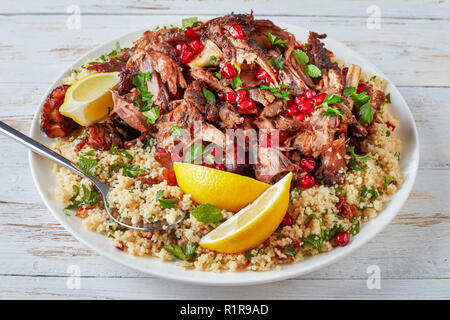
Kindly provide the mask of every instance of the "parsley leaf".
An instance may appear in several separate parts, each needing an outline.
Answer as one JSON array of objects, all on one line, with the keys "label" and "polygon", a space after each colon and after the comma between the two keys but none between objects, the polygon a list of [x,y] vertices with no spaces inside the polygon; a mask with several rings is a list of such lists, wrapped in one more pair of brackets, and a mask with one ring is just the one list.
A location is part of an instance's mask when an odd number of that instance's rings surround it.
[{"label": "parsley leaf", "polygon": [[307,74],[312,78],[317,78],[321,76],[322,74],[320,69],[316,66],[312,64],[308,64],[305,68],[305,73]]},{"label": "parsley leaf", "polygon": [[198,20],[198,18],[196,17],[192,17],[188,18],[182,19],[182,25],[183,29],[186,29],[188,27],[193,27],[193,26]]},{"label": "parsley leaf", "polygon": [[366,103],[360,107],[359,114],[359,121],[362,125],[367,124],[371,124],[373,120],[373,114],[372,105],[369,103],[371,102],[368,102]]},{"label": "parsley leaf", "polygon": [[268,38],[271,43],[272,48],[273,48],[278,45],[279,46],[284,48],[286,43],[288,43],[288,40],[284,40],[274,35],[269,32],[267,32],[267,34]]},{"label": "parsley leaf", "polygon": [[287,247],[282,251],[286,254],[291,256],[295,256],[296,255],[298,251],[292,246],[293,245]]},{"label": "parsley leaf", "polygon": [[309,62],[309,58],[307,54],[301,50],[297,49],[293,51],[293,53],[295,57],[300,64],[304,66]]},{"label": "parsley leaf", "polygon": [[272,59],[269,60],[269,65],[272,67],[276,66],[274,67],[279,70],[283,69],[283,64],[284,64],[282,60],[280,59],[282,59],[282,55],[279,56],[279,57],[274,60]]},{"label": "parsley leaf", "polygon": [[150,124],[155,124],[156,120],[158,120],[160,116],[160,112],[158,108],[156,107],[154,107],[148,111],[146,111],[141,113],[147,117],[147,122],[152,123]]},{"label": "parsley leaf", "polygon": [[186,132],[186,130],[176,125],[174,125],[171,130],[171,134],[173,138],[176,138],[185,134]]},{"label": "parsley leaf", "polygon": [[315,106],[315,109],[322,107],[326,108],[326,109],[323,114],[327,116],[336,116],[338,115],[346,119],[347,118],[338,108],[332,107],[330,105],[342,102],[342,100],[339,96],[332,94],[327,94],[327,95],[323,102],[319,105]]},{"label": "parsley leaf", "polygon": [[[283,99],[287,101],[291,100],[290,99],[289,95],[291,94],[291,90],[288,86],[282,85],[279,88],[277,87],[272,83],[270,83],[270,86],[265,85],[261,85],[260,89],[267,90],[274,94],[275,97]],[[283,89],[288,89],[286,90],[281,90]]]},{"label": "parsley leaf", "polygon": [[212,102],[214,104],[216,104],[216,98],[213,92],[208,89],[205,87],[202,88],[202,89],[204,97],[207,99],[205,100]]},{"label": "parsley leaf", "polygon": [[187,162],[192,162],[200,156],[205,152],[205,150],[204,146],[200,143],[194,143],[191,147],[187,152],[184,158],[184,161]]},{"label": "parsley leaf", "polygon": [[384,177],[385,182],[384,187],[384,188],[382,189],[387,190],[387,188],[389,184],[392,180],[391,176],[388,174],[387,173]]},{"label": "parsley leaf", "polygon": [[164,249],[178,258],[186,261],[191,262],[195,261],[195,260],[197,256],[196,250],[198,245],[197,243],[187,243],[184,251],[180,246],[179,246],[175,244],[173,245],[167,245],[163,246]]},{"label": "parsley leaf", "polygon": [[122,169],[122,173],[123,175],[128,177],[135,178],[142,174],[147,172],[148,171],[134,166],[134,164],[130,164],[126,165],[122,162],[117,162],[118,166]]},{"label": "parsley leaf", "polygon": [[133,156],[126,150],[121,150],[119,151],[117,146],[113,145],[112,145],[110,149],[110,153],[114,155],[120,155],[127,158],[131,160],[133,160]]},{"label": "parsley leaf", "polygon": [[215,223],[219,222],[223,220],[223,215],[222,217],[221,209],[213,205],[209,204],[203,204],[198,206],[193,210],[191,211],[191,215],[195,217],[198,221],[206,223]]},{"label": "parsley leaf", "polygon": [[351,96],[352,95],[356,92],[356,88],[354,87],[345,87],[343,91],[343,95],[347,96]]},{"label": "parsley leaf", "polygon": [[351,146],[348,151],[354,157],[356,161],[361,162],[365,162],[371,159],[370,154],[367,154],[363,156],[361,155],[356,154],[354,150],[355,147],[353,146]]},{"label": "parsley leaf", "polygon": [[163,197],[164,191],[162,190],[158,190],[156,194],[156,200],[158,200],[161,207],[165,208],[170,209],[174,208],[176,203],[178,202],[178,199],[175,198]]}]

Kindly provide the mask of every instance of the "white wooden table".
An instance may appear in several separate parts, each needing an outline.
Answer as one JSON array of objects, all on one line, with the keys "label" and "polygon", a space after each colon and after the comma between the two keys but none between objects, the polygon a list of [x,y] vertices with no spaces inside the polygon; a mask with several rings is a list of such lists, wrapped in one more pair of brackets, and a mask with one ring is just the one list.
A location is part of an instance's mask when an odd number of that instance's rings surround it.
[{"label": "white wooden table", "polygon": [[[110,0],[105,2],[84,0],[74,1],[35,1],[1,0],[0,8],[0,119],[24,132],[28,132],[31,120],[41,96],[59,72],[75,59],[93,47],[120,34],[175,19],[179,16],[221,15],[232,11],[243,12],[253,8],[256,15],[301,25],[330,36],[345,43],[368,58],[384,71],[399,88],[412,110],[420,133],[421,153],[420,169],[414,189],[408,201],[392,224],[368,244],[343,260],[319,271],[293,279],[267,285],[235,288],[202,287],[160,280],[115,264],[86,248],[61,227],[41,202],[31,179],[27,159],[27,151],[0,134],[0,298],[55,299],[89,298],[207,299],[222,298],[284,299],[337,298],[407,298],[450,298],[450,91],[450,3],[446,1],[324,1],[184,1],[180,0],[142,1]],[[81,11],[80,29],[67,29],[67,7],[77,3]],[[368,276],[367,267],[377,265],[381,271],[381,289],[368,290],[366,283]],[[368,6],[376,5],[381,11],[381,29],[367,28]],[[81,272],[80,288],[74,290],[66,285],[72,264],[78,266]]]}]

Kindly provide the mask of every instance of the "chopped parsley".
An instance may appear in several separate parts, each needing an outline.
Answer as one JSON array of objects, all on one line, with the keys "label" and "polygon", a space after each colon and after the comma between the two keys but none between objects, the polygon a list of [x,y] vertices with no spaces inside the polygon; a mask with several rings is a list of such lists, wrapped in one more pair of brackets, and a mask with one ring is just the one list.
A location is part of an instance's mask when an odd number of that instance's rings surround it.
[{"label": "chopped parsley", "polygon": [[171,134],[173,138],[176,138],[185,134],[186,132],[186,130],[176,125],[174,125],[171,130]]},{"label": "chopped parsley", "polygon": [[192,162],[200,156],[205,152],[205,147],[200,143],[194,143],[188,151],[184,157],[184,161],[187,162]]},{"label": "chopped parsley", "polygon": [[185,248],[184,250],[179,246],[175,244],[171,245],[167,245],[163,246],[164,249],[175,256],[176,257],[182,260],[184,260],[188,262],[194,262],[197,257],[196,249],[198,245],[197,243],[187,243]]},{"label": "chopped parsley", "polygon": [[370,155],[368,154],[363,156],[361,155],[356,154],[354,150],[354,146],[351,146],[348,151],[351,155],[352,157],[349,162],[349,166],[352,170],[361,171],[366,169],[368,165],[363,165],[364,162],[366,162],[371,159]]},{"label": "chopped parsley", "polygon": [[201,204],[191,211],[191,215],[195,217],[198,221],[206,223],[217,223],[222,221],[223,219],[222,212],[221,214],[221,209],[213,205],[209,204]]},{"label": "chopped parsley", "polygon": [[182,25],[183,29],[185,29],[189,27],[193,27],[194,25],[198,20],[198,18],[196,17],[192,17],[188,18],[182,19]]},{"label": "chopped parsley", "polygon": [[282,251],[286,254],[291,256],[295,256],[296,255],[298,251],[294,248],[294,245],[293,247],[292,245],[287,247]]},{"label": "chopped parsley", "polygon": [[121,62],[125,62],[123,60],[117,57],[117,54],[126,49],[127,48],[124,48],[122,49],[119,42],[116,42],[116,49],[112,50],[111,52],[107,54],[103,54],[99,57],[101,61],[106,61],[108,57],[112,59],[114,59]]},{"label": "chopped parsley", "polygon": [[269,32],[267,32],[267,36],[269,40],[271,43],[272,48],[276,47],[274,46],[279,46],[284,48],[286,43],[288,43],[288,40],[284,40],[274,35]]},{"label": "chopped parsley", "polygon": [[216,61],[216,57],[215,56],[211,56],[209,60],[211,64],[212,63],[215,63]]},{"label": "chopped parsley", "polygon": [[113,145],[112,145],[110,149],[110,153],[114,155],[119,155],[127,158],[131,160],[133,160],[133,156],[126,150],[121,150],[119,151],[117,146]]},{"label": "chopped parsley", "polygon": [[253,249],[248,250],[247,253],[246,251],[244,255],[251,264],[251,260],[253,256],[251,252]]},{"label": "chopped parsley", "polygon": [[160,116],[160,112],[158,108],[156,107],[154,107],[148,111],[145,111],[141,113],[147,117],[147,122],[152,123],[150,124],[155,124],[156,120],[158,120]]},{"label": "chopped parsley", "polygon": [[274,67],[279,70],[283,69],[283,64],[284,64],[282,60],[282,55],[279,56],[279,57],[274,60],[272,59],[269,60],[269,65],[272,67]]},{"label": "chopped parsley", "polygon": [[205,87],[202,88],[203,94],[206,100],[211,102],[212,104],[216,104],[216,98],[213,92],[208,89]]},{"label": "chopped parsley", "polygon": [[317,235],[310,235],[310,236],[302,238],[301,239],[307,246],[316,248],[319,251],[321,251],[323,246],[324,238]]},{"label": "chopped parsley", "polygon": [[270,83],[270,86],[265,85],[261,85],[260,89],[267,90],[274,94],[275,97],[280,98],[284,100],[289,101],[290,100],[291,88],[288,88],[290,87],[284,85],[280,85],[280,87],[276,87],[273,83]]},{"label": "chopped parsley", "polygon": [[342,100],[339,96],[332,94],[327,94],[326,98],[324,100],[320,105],[316,105],[315,108],[316,109],[321,107],[326,108],[326,109],[323,114],[327,116],[336,116],[338,115],[346,119],[347,118],[338,108],[332,107],[330,105],[342,102]]},{"label": "chopped parsley", "polygon": [[179,200],[175,198],[163,197],[164,191],[165,190],[158,190],[156,194],[156,200],[159,201],[160,206],[164,208],[171,209],[175,207],[175,205],[178,201]]},{"label": "chopped parsley", "polygon": [[379,195],[377,191],[373,185],[369,190],[364,184],[361,189],[361,193],[360,194],[363,199],[367,199],[372,203],[377,199]]},{"label": "chopped parsley", "polygon": [[78,187],[79,186],[74,185],[72,186],[74,193],[74,194],[70,200],[68,200],[72,203],[63,209],[66,210],[76,210],[85,205],[95,205],[98,201],[99,196],[100,194],[98,190],[94,187],[90,189],[82,183],[83,195],[83,196],[80,202],[80,200],[76,200],[79,195],[80,191]]},{"label": "chopped parsley", "polygon": [[357,235],[360,231],[360,221],[358,220],[352,224],[349,228],[348,230],[349,234],[353,236]]},{"label": "chopped parsley", "polygon": [[137,76],[133,77],[132,82],[140,92],[139,99],[135,101],[135,102],[139,109],[143,114],[143,115],[147,117],[147,122],[153,124],[159,119],[160,115],[159,109],[156,107],[151,108],[153,105],[153,95],[149,92],[146,84],[151,78],[151,71],[146,72],[138,74]]},{"label": "chopped parsley", "polygon": [[110,166],[110,171],[114,171],[118,169],[122,169],[122,175],[133,178],[135,178],[142,174],[147,173],[148,171],[144,169],[139,168],[131,164],[126,165],[126,164],[122,162],[118,162],[117,164],[114,164]]},{"label": "chopped parsley", "polygon": [[387,95],[386,93],[385,99],[385,103],[391,103],[391,95],[389,92]]},{"label": "chopped parsley", "polygon": [[386,190],[387,190],[388,185],[392,182],[392,179],[390,175],[388,174],[387,173],[384,177],[385,183],[383,189]]}]

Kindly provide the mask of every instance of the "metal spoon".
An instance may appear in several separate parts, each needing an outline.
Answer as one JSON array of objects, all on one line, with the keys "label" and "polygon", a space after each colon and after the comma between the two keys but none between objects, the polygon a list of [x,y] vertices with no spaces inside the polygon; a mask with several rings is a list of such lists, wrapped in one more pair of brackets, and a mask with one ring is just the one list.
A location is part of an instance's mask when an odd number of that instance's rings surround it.
[{"label": "metal spoon", "polygon": [[179,220],[172,224],[165,224],[161,222],[156,222],[153,224],[146,224],[139,226],[133,226],[129,220],[125,222],[114,216],[114,214],[118,214],[118,211],[110,208],[107,199],[107,195],[111,189],[107,185],[101,182],[96,178],[85,174],[73,163],[59,154],[36,141],[25,135],[1,121],[0,122],[0,131],[24,145],[33,151],[45,157],[70,170],[78,175],[91,181],[99,191],[102,197],[106,211],[112,220],[124,227],[136,230],[150,231],[171,228],[183,220],[184,213]]}]

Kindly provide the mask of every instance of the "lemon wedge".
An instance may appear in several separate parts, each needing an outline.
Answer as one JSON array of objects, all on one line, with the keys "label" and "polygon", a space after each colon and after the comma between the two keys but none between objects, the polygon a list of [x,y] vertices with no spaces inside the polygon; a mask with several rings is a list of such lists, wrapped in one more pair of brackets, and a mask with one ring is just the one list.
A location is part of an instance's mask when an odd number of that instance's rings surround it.
[{"label": "lemon wedge", "polygon": [[105,117],[109,113],[109,109],[113,107],[113,103],[112,96],[109,90],[116,87],[119,81],[119,72],[111,72],[107,73],[95,73],[84,77],[69,87],[66,93],[64,102],[58,111],[63,115],[72,119],[79,124],[83,126],[89,126],[97,122]]},{"label": "lemon wedge", "polygon": [[193,200],[200,204],[204,204],[208,203],[231,212],[236,212],[243,208],[253,201],[271,186],[270,185],[251,178],[228,172],[190,163],[174,162],[174,169],[178,186],[186,193],[190,194]]},{"label": "lemon wedge", "polygon": [[243,252],[256,247],[265,241],[279,226],[286,212],[289,202],[289,191],[293,173],[289,173],[283,178],[264,192],[263,194],[252,203],[227,220],[202,238],[199,243],[201,247],[215,251],[225,253],[234,253]]}]

